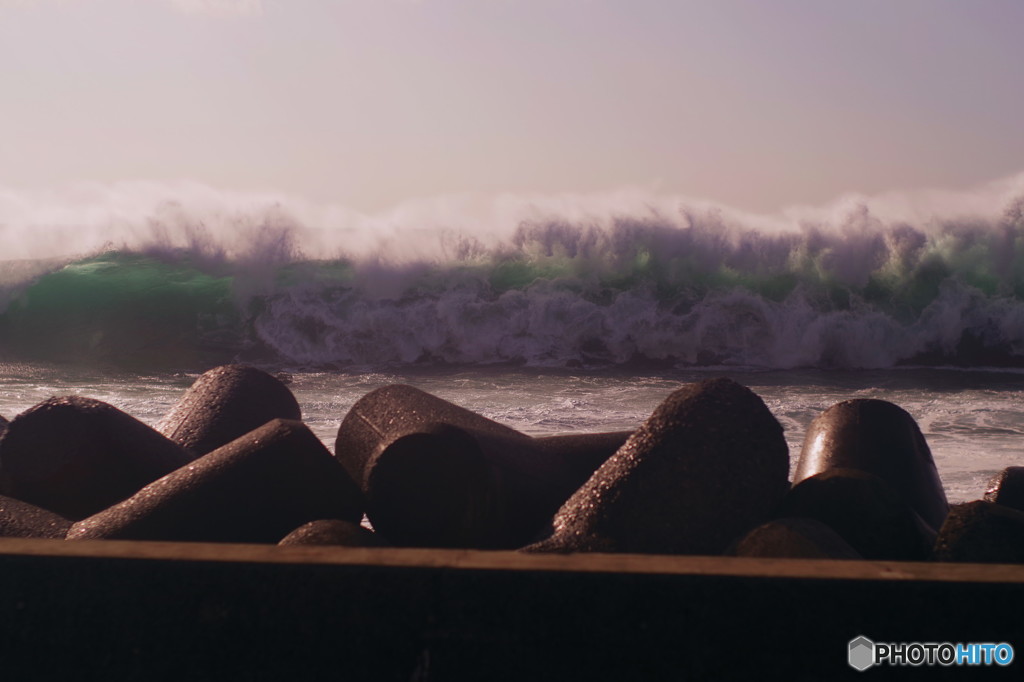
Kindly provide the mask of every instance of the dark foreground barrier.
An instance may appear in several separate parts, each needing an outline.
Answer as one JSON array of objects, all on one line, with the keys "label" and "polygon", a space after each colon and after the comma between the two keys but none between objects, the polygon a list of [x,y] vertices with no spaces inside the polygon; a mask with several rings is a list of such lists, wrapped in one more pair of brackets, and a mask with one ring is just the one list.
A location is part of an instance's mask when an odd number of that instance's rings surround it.
[{"label": "dark foreground barrier", "polygon": [[912,667],[856,671],[848,665],[848,643],[862,635],[875,642],[1007,642],[1024,656],[1024,573],[1019,566],[625,555],[552,555],[448,550],[305,547],[21,539],[1,539],[0,548],[0,673],[4,680],[290,680],[717,680],[721,679],[866,680],[888,672],[905,679],[961,679],[965,672],[983,672],[985,679],[1018,679],[1024,661],[1016,660],[1008,668]]}]

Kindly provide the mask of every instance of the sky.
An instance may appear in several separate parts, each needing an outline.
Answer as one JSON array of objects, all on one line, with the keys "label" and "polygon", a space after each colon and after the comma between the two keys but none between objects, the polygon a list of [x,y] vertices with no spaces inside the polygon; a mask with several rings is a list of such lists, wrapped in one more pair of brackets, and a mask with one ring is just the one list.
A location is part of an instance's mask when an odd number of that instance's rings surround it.
[{"label": "sky", "polygon": [[629,188],[694,197],[766,215],[796,205],[818,205],[843,194],[973,186],[1024,172],[1024,89],[1022,85],[1024,2],[1012,0],[268,0],[0,0],[0,187],[34,191],[91,183],[189,181],[229,191],[277,192],[364,212],[380,211],[412,199],[452,194],[608,192]]}]

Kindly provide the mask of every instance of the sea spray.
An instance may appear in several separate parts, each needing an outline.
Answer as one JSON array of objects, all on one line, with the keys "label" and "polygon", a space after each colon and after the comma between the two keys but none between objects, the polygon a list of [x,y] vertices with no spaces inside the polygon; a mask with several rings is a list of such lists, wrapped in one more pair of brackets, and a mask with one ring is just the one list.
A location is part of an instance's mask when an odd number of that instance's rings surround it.
[{"label": "sea spray", "polygon": [[60,244],[74,222],[74,209],[12,213],[9,195],[0,232],[6,242],[21,236],[34,243],[6,251],[28,257],[4,263],[0,286],[0,342],[7,357],[191,365],[239,358],[306,366],[391,366],[421,363],[587,366],[641,363],[687,366],[882,368],[900,364],[1024,365],[1024,191],[1004,182],[990,209],[919,216],[899,202],[844,201],[830,213],[793,210],[791,219],[751,216],[706,204],[656,196],[645,204],[634,195],[534,203],[502,197],[485,208],[458,201],[403,207],[377,217],[189,186],[177,189],[194,200],[158,202],[154,187],[117,186],[92,202],[109,201],[112,217],[106,222],[92,203],[81,213],[88,235]]}]

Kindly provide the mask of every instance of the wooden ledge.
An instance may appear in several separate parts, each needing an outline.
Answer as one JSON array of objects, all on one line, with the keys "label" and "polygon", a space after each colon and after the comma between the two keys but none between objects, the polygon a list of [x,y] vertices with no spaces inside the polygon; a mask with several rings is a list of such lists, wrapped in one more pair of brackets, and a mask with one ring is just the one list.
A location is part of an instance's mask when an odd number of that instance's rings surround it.
[{"label": "wooden ledge", "polygon": [[0,538],[0,556],[113,559],[204,562],[356,566],[469,570],[520,571],[719,576],[829,580],[905,581],[1024,584],[1024,565],[787,559],[585,553],[561,555],[555,554],[528,554],[511,551],[355,548],[330,546],[285,546],[236,544],[92,540],[74,541],[42,539]]}]

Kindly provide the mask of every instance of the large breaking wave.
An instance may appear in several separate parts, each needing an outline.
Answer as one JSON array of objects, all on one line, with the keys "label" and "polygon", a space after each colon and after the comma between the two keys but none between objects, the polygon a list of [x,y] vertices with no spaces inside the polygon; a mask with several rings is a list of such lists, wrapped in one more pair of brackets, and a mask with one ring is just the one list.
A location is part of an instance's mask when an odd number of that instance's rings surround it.
[{"label": "large breaking wave", "polygon": [[225,200],[210,191],[189,203],[159,199],[132,211],[107,196],[105,212],[68,205],[44,213],[0,196],[0,232],[8,259],[0,263],[0,353],[9,358],[173,365],[192,365],[234,359],[329,367],[403,365],[413,363],[522,363],[547,366],[591,366],[641,363],[700,366],[880,368],[901,364],[1024,365],[1024,192],[1005,190],[974,201],[969,210],[942,208],[929,214],[879,209],[875,200],[845,200],[825,211],[806,211],[768,219],[677,198],[592,198],[566,203],[504,198],[479,211],[469,201],[431,204],[428,211],[405,209],[372,218],[274,201]]}]

